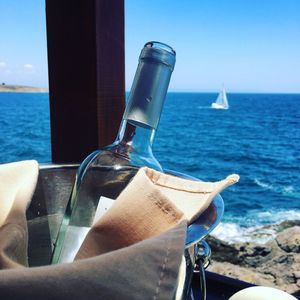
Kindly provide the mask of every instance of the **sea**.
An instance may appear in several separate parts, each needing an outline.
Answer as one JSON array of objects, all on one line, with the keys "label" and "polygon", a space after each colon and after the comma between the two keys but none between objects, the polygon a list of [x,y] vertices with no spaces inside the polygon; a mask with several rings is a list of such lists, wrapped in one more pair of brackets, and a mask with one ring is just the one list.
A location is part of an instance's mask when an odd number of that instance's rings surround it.
[{"label": "sea", "polygon": [[[168,93],[153,147],[153,152],[164,168],[175,170],[198,178],[205,181],[218,181],[233,173],[240,174],[240,182],[226,189],[221,195],[226,206],[221,224],[213,231],[213,235],[229,242],[240,242],[253,241],[264,243],[275,235],[276,224],[290,220],[300,220],[300,94],[247,94],[227,93],[230,109],[226,110],[211,109],[211,104],[217,97],[217,93]],[[0,163],[4,163],[34,158],[43,164],[51,161],[49,97],[48,93],[0,93]]]}]

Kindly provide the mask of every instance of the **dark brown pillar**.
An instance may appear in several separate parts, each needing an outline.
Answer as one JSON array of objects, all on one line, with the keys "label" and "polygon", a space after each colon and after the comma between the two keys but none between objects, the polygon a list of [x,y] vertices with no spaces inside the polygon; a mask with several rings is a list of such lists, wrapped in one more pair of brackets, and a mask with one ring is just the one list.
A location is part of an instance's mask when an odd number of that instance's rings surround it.
[{"label": "dark brown pillar", "polygon": [[88,154],[94,150],[113,141],[117,133],[124,108],[125,89],[124,68],[124,0],[46,0],[49,82],[50,98],[52,152],[52,159],[54,163],[71,162],[80,162]]}]

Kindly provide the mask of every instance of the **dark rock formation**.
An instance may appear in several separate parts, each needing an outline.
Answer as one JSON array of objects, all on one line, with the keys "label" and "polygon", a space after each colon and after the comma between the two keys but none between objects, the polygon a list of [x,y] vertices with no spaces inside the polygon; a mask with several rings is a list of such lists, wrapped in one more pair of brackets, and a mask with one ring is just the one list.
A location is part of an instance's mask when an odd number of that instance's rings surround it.
[{"label": "dark rock formation", "polygon": [[210,236],[206,240],[209,244],[212,250],[212,263],[208,270],[221,274],[260,285],[273,286],[296,295],[300,295],[300,221],[287,221],[276,226],[276,238],[262,245],[253,243],[242,243],[230,244]]}]

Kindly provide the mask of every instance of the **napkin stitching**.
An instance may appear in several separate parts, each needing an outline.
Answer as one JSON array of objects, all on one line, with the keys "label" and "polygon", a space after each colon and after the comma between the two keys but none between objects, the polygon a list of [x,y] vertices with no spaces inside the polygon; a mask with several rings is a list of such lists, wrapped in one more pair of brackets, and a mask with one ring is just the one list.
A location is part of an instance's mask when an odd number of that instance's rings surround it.
[{"label": "napkin stitching", "polygon": [[182,191],[193,193],[204,193],[204,194],[212,192],[214,188],[215,182],[204,182],[199,180],[195,180],[187,179],[175,176],[168,174],[160,173],[157,171],[144,167],[143,170],[149,180],[151,184],[172,189]]},{"label": "napkin stitching", "polygon": [[[167,206],[167,208],[160,200],[156,200],[155,203],[159,209],[161,209],[162,212],[172,217],[173,217],[174,220],[177,220],[178,218],[178,212],[177,214],[171,206]],[[169,199],[168,201],[170,201]]]},{"label": "napkin stitching", "polygon": [[171,238],[169,238],[168,245],[165,257],[161,266],[162,269],[160,273],[159,279],[157,283],[155,293],[153,297],[153,300],[159,299],[158,298],[158,297],[161,285],[166,273],[166,266],[169,259],[170,249],[171,242]]},{"label": "napkin stitching", "polygon": [[158,190],[154,190],[156,191],[152,192],[148,195],[148,199],[152,201],[155,206],[166,215],[171,218],[170,221],[172,221],[176,223],[176,225],[180,219],[181,221],[183,214],[183,212],[177,207],[173,204],[171,200],[160,191]]},{"label": "napkin stitching", "polygon": [[192,190],[191,188],[182,186],[181,188],[177,188],[173,186],[165,184],[160,184],[162,183],[155,182],[154,184],[159,186],[168,188],[174,190],[186,192],[192,193],[203,194],[208,194],[212,192],[212,190],[208,191],[210,190]]}]

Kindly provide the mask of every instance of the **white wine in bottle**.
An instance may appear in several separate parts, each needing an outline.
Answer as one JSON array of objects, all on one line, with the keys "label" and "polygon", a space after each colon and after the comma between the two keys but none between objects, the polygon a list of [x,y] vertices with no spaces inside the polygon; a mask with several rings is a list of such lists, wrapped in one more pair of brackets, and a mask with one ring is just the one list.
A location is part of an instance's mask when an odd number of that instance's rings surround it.
[{"label": "white wine in bottle", "polygon": [[114,143],[89,155],[83,162],[78,170],[70,201],[62,223],[53,254],[52,263],[69,262],[73,260],[78,250],[93,222],[99,218],[118,196],[137,172],[140,167],[146,166],[162,172],[161,166],[152,153],[152,145],[170,80],[175,63],[175,51],[167,45],[159,42],[147,42],[141,52],[139,62],[118,135]]}]

